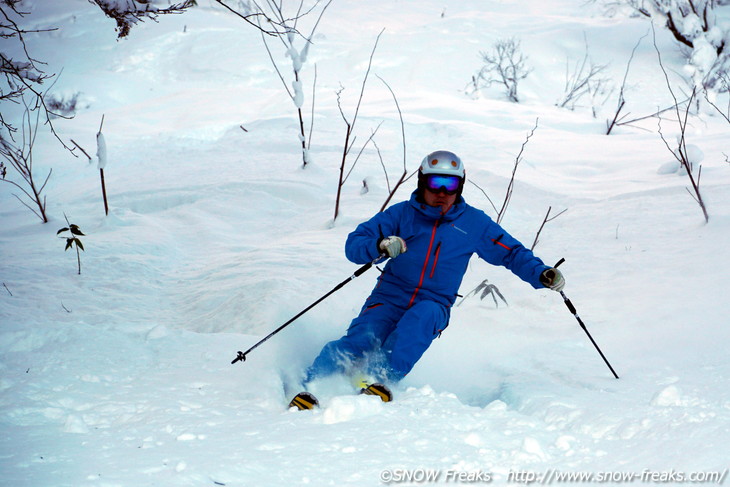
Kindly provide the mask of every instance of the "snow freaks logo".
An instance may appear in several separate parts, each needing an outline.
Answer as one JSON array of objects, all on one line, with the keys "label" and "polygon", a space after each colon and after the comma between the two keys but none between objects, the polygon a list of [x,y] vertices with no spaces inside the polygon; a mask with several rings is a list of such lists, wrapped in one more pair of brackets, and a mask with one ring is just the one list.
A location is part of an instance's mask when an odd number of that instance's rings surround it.
[{"label": "snow freaks logo", "polygon": [[[728,476],[728,469],[721,471],[714,471],[682,472],[673,470],[667,471],[653,471],[647,468],[640,472],[563,472],[550,468],[540,473],[521,470],[510,470],[505,481],[509,484],[539,485],[568,484],[572,483],[579,484],[593,483],[600,484],[644,483],[671,484],[713,484],[722,485]],[[458,484],[485,484],[493,482],[494,478],[493,473],[480,470],[470,471],[446,470],[418,468],[416,469],[387,469],[380,472],[380,481],[385,484],[427,484],[431,483]],[[498,481],[504,479],[498,476]]]},{"label": "snow freaks logo", "polygon": [[487,483],[491,483],[493,478],[491,473],[479,470],[473,471],[443,470],[417,468],[419,469],[389,469],[381,471],[380,476],[380,481],[385,484],[412,483],[466,483],[470,484]]}]

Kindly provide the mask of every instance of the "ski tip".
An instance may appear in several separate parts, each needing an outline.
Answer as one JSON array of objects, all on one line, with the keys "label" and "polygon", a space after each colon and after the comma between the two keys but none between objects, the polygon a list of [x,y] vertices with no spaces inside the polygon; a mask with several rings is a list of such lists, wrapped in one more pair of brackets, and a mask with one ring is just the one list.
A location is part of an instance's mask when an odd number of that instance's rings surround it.
[{"label": "ski tip", "polygon": [[314,395],[310,393],[305,391],[306,392],[301,392],[294,397],[289,404],[289,408],[295,407],[299,410],[310,410],[315,408],[319,406],[319,402]]},{"label": "ski tip", "polygon": [[352,386],[357,390],[361,390],[367,388],[371,384],[376,382],[372,377],[366,374],[356,374],[352,376],[351,375],[350,379]]},{"label": "ski tip", "polygon": [[388,387],[383,384],[379,383],[373,383],[361,389],[361,394],[378,396],[384,402],[390,402],[394,399],[391,391]]}]

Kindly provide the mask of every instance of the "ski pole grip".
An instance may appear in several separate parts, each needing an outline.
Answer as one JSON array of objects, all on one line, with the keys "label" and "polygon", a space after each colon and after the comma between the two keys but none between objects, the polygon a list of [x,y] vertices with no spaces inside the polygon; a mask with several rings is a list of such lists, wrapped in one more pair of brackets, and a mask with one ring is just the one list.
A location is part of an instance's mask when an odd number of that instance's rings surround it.
[{"label": "ski pole grip", "polygon": [[353,278],[358,277],[364,273],[368,270],[378,261],[386,257],[388,255],[385,253],[381,253],[377,258],[370,262],[364,265],[355,271],[352,277]]},{"label": "ski pole grip", "polygon": [[372,263],[369,263],[364,265],[355,271],[352,277],[354,277],[352,278],[358,277],[367,271],[372,265]]}]

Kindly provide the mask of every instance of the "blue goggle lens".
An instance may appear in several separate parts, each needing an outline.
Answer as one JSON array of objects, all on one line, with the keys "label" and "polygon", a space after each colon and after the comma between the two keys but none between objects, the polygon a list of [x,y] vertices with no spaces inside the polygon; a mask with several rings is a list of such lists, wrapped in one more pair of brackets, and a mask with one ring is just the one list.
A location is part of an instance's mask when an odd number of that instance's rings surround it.
[{"label": "blue goggle lens", "polygon": [[438,175],[428,175],[426,179],[426,188],[431,191],[436,192],[442,190],[451,195],[457,193],[461,182],[460,178],[456,176]]}]

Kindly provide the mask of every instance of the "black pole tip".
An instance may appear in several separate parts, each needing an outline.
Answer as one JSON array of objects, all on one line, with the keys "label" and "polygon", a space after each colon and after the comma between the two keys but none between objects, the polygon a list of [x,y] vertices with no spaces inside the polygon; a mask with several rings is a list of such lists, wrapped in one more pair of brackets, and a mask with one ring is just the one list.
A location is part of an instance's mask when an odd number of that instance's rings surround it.
[{"label": "black pole tip", "polygon": [[234,364],[239,361],[245,361],[246,359],[244,352],[238,351],[237,356],[231,363],[232,364]]}]

